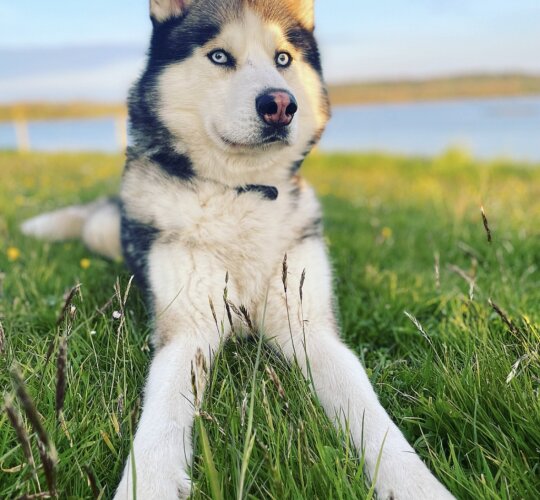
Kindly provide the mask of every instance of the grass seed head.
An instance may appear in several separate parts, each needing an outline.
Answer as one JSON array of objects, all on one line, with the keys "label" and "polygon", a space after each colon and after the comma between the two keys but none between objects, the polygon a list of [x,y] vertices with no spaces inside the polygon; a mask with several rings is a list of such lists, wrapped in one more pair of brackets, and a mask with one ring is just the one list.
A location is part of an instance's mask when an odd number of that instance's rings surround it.
[{"label": "grass seed head", "polygon": [[95,475],[90,466],[86,465],[84,468],[86,475],[87,475],[88,483],[92,492],[93,498],[96,500],[100,497],[100,490],[97,484],[97,481]]},{"label": "grass seed head", "polygon": [[210,296],[208,299],[209,300],[209,304],[214,321],[215,324],[218,331],[219,333],[219,326],[216,311],[212,300]]},{"label": "grass seed head", "polygon": [[122,394],[120,394],[117,401],[117,412],[120,420],[121,420],[124,412],[124,395]]},{"label": "grass seed head", "polygon": [[139,418],[140,409],[141,405],[141,399],[137,398],[134,405],[133,409],[131,410],[130,419],[131,427],[132,429],[136,429]]},{"label": "grass seed head", "polygon": [[486,232],[487,238],[488,243],[492,244],[492,235],[488,220],[483,206],[481,206],[481,212],[483,224]]},{"label": "grass seed head", "polygon": [[227,295],[227,290],[225,287],[224,295],[223,300],[224,298],[224,303],[226,311],[228,321],[232,332],[234,333],[234,328],[231,310],[230,303],[228,300]]},{"label": "grass seed head", "polygon": [[17,396],[22,407],[32,427],[36,433],[40,442],[45,446],[52,450],[55,457],[56,453],[49,437],[41,421],[40,417],[33,400],[27,390],[22,377],[18,369],[14,367],[11,372],[14,383]]},{"label": "grass seed head", "polygon": [[5,332],[3,328],[1,321],[0,324],[0,356],[4,354],[5,350],[6,343],[5,338]]},{"label": "grass seed head", "polygon": [[492,308],[495,312],[500,318],[507,327],[508,327],[512,334],[517,335],[519,334],[519,330],[511,320],[507,314],[494,302],[489,298],[489,303]]},{"label": "grass seed head", "polygon": [[25,494],[17,498],[17,500],[29,500],[48,499],[52,497],[52,496],[50,492],[40,492],[42,493],[29,494]]},{"label": "grass seed head", "polygon": [[247,309],[243,304],[241,307],[240,305],[240,312],[242,317],[245,321],[248,327],[248,328],[252,334],[255,334],[256,332],[254,325],[252,321],[249,313]]},{"label": "grass seed head", "polygon": [[306,269],[304,269],[301,276],[299,288],[300,301],[303,302],[303,289],[305,281],[306,275]]},{"label": "grass seed head", "polygon": [[65,299],[64,304],[56,322],[57,326],[63,323],[63,322],[66,317],[67,313],[71,311],[72,302],[77,294],[81,294],[80,293],[81,284],[77,284],[65,295]]},{"label": "grass seed head", "polygon": [[31,449],[30,440],[19,413],[13,405],[13,400],[11,396],[5,396],[4,409],[12,426],[15,431],[18,440],[23,450],[23,452],[28,463],[32,468],[35,475],[35,464]]},{"label": "grass seed head", "polygon": [[287,254],[285,254],[284,257],[282,265],[282,281],[285,293],[287,293],[287,279],[288,271]]},{"label": "grass seed head", "polygon": [[285,401],[287,400],[285,392],[280,379],[278,375],[275,371],[273,367],[266,365],[265,370],[270,379],[273,383],[276,388],[281,399]]},{"label": "grass seed head", "polygon": [[67,338],[65,335],[60,338],[57,359],[57,369],[56,392],[56,399],[55,401],[56,417],[58,421],[60,413],[63,409],[65,400],[67,381]]},{"label": "grass seed head", "polygon": [[52,495],[56,497],[56,455],[51,453],[42,442],[38,441],[37,444],[41,460],[43,469],[49,490]]},{"label": "grass seed head", "polygon": [[198,348],[195,357],[191,364],[191,380],[194,397],[194,403],[196,414],[200,415],[203,394],[207,383],[208,371],[206,359],[202,350]]}]

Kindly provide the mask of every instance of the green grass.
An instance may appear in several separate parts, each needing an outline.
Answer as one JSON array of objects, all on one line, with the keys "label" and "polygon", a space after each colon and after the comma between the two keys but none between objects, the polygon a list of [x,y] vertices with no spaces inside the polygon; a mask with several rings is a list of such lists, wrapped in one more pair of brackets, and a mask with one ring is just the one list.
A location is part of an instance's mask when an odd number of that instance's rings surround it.
[{"label": "green grass", "polygon": [[[459,499],[537,498],[540,484],[540,169],[505,161],[482,165],[456,152],[431,160],[376,156],[313,156],[304,172],[316,186],[324,202],[326,231],[334,267],[343,336],[364,362],[381,401],[437,476]],[[14,393],[10,367],[18,365],[46,429],[58,451],[57,482],[61,498],[92,498],[89,474],[105,499],[111,497],[130,446],[130,437],[150,356],[147,317],[138,291],[129,293],[123,323],[112,316],[123,308],[114,284],[124,293],[130,277],[122,265],[95,258],[77,242],[53,245],[25,239],[16,228],[22,219],[47,209],[117,191],[122,158],[102,155],[59,155],[0,153],[0,320],[7,336],[0,360],[0,385],[7,395]],[[365,498],[370,488],[363,483],[361,459],[332,427],[295,367],[289,367],[264,345],[257,365],[257,342],[232,342],[218,357],[195,434],[196,459],[194,466],[195,498],[237,498],[243,466],[245,468],[244,498]],[[22,448],[4,412],[0,413],[0,499],[48,490],[31,425],[24,419],[39,472],[34,480]],[[59,425],[55,416],[56,356],[59,340],[68,330],[67,393]],[[65,292],[80,281],[83,296],[75,298],[76,314],[56,327]],[[484,204],[494,241],[489,245],[479,212]],[[274,367],[285,391],[281,395],[265,368]],[[490,298],[506,313],[513,327],[509,327],[488,303]],[[404,311],[417,319],[425,333],[421,333]],[[55,344],[52,359],[45,362],[51,341]],[[245,442],[254,439],[251,454],[245,453]],[[472,299],[468,280],[475,280]],[[514,377],[506,381],[518,359]],[[434,268],[439,261],[439,280]]]}]

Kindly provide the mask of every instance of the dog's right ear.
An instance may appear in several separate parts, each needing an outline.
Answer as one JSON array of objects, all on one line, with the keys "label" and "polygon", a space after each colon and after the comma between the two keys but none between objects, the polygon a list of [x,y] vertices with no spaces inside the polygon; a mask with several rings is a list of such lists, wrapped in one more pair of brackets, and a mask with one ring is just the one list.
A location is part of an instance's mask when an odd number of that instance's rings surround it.
[{"label": "dog's right ear", "polygon": [[184,16],[193,0],[150,0],[150,14],[151,18],[154,23],[160,23],[174,17]]}]

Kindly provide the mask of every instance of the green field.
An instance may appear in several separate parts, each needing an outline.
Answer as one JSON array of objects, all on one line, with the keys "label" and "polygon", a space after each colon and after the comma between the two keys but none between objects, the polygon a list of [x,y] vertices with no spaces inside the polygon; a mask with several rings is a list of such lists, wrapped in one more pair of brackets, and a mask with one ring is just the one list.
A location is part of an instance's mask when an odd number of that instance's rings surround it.
[{"label": "green field", "polygon": [[[382,402],[436,475],[461,499],[538,499],[540,483],[540,168],[508,162],[481,164],[455,151],[433,160],[378,156],[314,155],[305,167],[305,175],[314,183],[324,202],[326,233],[335,269],[335,281],[344,338],[362,359]],[[28,435],[37,471],[33,476],[30,460],[5,413],[0,411],[0,499],[50,491],[55,481],[60,498],[110,498],[129,450],[131,433],[138,416],[139,398],[150,356],[147,318],[138,291],[132,290],[123,304],[129,276],[123,266],[91,255],[80,243],[47,244],[26,239],[16,229],[22,219],[51,208],[117,191],[122,158],[95,154],[61,155],[0,153],[0,318],[6,338],[0,344],[0,384],[11,410],[22,415],[21,435]],[[371,494],[363,482],[361,461],[327,420],[296,367],[289,368],[266,346],[257,364],[257,342],[235,341],[218,357],[195,433],[194,498],[292,498],[349,499],[364,498]],[[45,451],[49,482],[36,445],[40,440],[18,397],[10,369],[17,365],[38,412],[33,419],[41,422],[58,455],[58,465],[50,463],[52,444]],[[82,286],[65,318],[56,326],[66,291],[79,282]],[[56,417],[57,370],[66,374],[65,402]],[[67,365],[58,369],[58,351],[67,337]],[[489,244],[479,209],[484,205],[493,239]],[[246,470],[243,492],[239,491],[241,471]],[[244,444],[253,438],[253,449],[249,455]],[[272,366],[283,386],[269,372]],[[253,415],[253,431],[247,424]]]}]

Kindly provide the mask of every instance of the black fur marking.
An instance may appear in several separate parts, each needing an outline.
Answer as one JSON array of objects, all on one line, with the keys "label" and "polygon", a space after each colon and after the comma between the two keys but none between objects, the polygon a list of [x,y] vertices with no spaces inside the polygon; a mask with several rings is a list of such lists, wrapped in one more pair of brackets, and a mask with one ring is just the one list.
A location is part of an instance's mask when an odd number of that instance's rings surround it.
[{"label": "black fur marking", "polygon": [[314,137],[310,141],[307,146],[307,147],[303,153],[302,158],[292,164],[290,172],[293,176],[297,174],[306,158],[319,141],[323,131],[323,129],[317,131]]},{"label": "black fur marking", "polygon": [[166,172],[170,175],[181,179],[182,180],[188,180],[194,176],[193,166],[188,157],[177,153],[169,149],[162,149],[150,156],[150,159],[157,164]]},{"label": "black fur marking", "polygon": [[313,219],[310,223],[303,228],[302,233],[299,239],[301,241],[312,238],[319,238],[323,236],[323,231],[322,218],[318,217]]},{"label": "black fur marking", "polygon": [[129,100],[130,130],[134,143],[131,153],[132,157],[147,156],[149,151],[154,157],[154,161],[159,164],[170,174],[186,179],[193,175],[192,165],[187,159],[174,151],[174,145],[177,141],[161,121],[157,114],[159,107],[159,97],[157,93],[157,82],[160,75],[167,66],[184,60],[191,56],[196,49],[204,45],[218,34],[220,30],[218,20],[205,18],[194,6],[185,16],[174,17],[163,22],[155,22],[148,54],[146,69],[131,90]]},{"label": "black fur marking", "polygon": [[291,173],[292,175],[296,175],[302,166],[303,162],[304,162],[305,158],[302,158],[302,159],[295,162],[293,164],[291,168]]},{"label": "black fur marking", "polygon": [[173,18],[159,24],[155,24],[151,40],[148,62],[149,68],[161,68],[166,65],[176,62],[182,61],[190,57],[195,49],[204,45],[219,34],[220,28],[218,25],[211,22],[192,19],[189,15],[185,18]]},{"label": "black fur marking", "polygon": [[116,195],[117,196],[111,196],[107,198],[107,201],[115,206],[121,210],[122,204],[120,196]]},{"label": "black fur marking", "polygon": [[144,293],[150,306],[151,304],[151,292],[148,273],[148,255],[154,242],[159,235],[159,231],[152,226],[143,224],[135,220],[129,218],[126,214],[124,209],[122,209],[121,224],[121,239],[124,258],[130,271],[134,276],[137,284]]},{"label": "black fur marking", "polygon": [[237,188],[237,193],[242,194],[252,192],[256,192],[262,194],[265,199],[272,201],[276,201],[279,195],[279,192],[277,188],[273,186],[259,185],[248,185],[246,186]]},{"label": "black fur marking", "polygon": [[287,31],[286,35],[289,42],[293,45],[300,51],[301,51],[307,63],[322,77],[322,68],[319,49],[313,32],[304,28],[300,24]]}]

